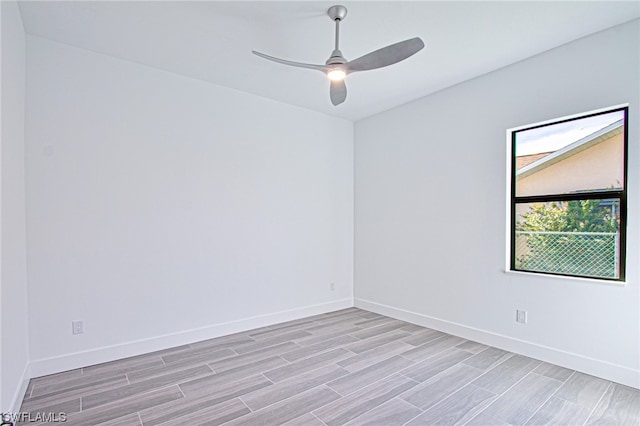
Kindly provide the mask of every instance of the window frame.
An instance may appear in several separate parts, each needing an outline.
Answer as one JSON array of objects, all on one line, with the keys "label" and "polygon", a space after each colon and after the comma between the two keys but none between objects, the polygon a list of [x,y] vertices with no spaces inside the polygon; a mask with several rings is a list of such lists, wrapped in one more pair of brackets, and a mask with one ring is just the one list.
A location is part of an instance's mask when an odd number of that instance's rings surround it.
[{"label": "window frame", "polygon": [[[509,252],[508,266],[510,271],[540,275],[565,277],[594,280],[602,280],[610,282],[625,282],[626,278],[627,219],[628,142],[629,130],[629,106],[626,104],[546,121],[507,130],[507,138],[510,146],[509,159],[510,169],[509,173],[510,191],[509,214],[510,225]],[[522,196],[516,196],[516,169],[517,165],[516,156],[516,134],[520,132],[578,120],[618,111],[623,111],[623,181],[621,189],[611,190],[596,190],[557,194]],[[592,200],[594,199],[619,199],[619,238],[618,277],[614,278],[588,275],[579,275],[557,272],[536,271],[516,268],[516,208],[518,204],[550,202],[560,202],[580,200]]]}]

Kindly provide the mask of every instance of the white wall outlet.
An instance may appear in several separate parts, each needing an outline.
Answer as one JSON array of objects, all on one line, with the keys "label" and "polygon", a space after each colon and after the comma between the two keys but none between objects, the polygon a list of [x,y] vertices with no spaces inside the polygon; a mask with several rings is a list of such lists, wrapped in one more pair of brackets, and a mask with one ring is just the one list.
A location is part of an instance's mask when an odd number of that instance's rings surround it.
[{"label": "white wall outlet", "polygon": [[330,290],[332,291],[335,291],[335,283],[333,282],[331,282],[329,288],[330,286]]},{"label": "white wall outlet", "polygon": [[526,324],[527,322],[527,311],[521,310],[516,310],[516,322],[523,323],[521,324]]},{"label": "white wall outlet", "polygon": [[83,321],[72,321],[72,334],[74,335],[83,334]]}]

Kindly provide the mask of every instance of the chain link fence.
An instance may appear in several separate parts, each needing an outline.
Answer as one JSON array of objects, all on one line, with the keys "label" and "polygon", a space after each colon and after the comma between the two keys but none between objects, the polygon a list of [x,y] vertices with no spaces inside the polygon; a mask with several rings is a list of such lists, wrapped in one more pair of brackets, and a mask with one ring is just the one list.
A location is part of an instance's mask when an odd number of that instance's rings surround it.
[{"label": "chain link fence", "polygon": [[516,231],[516,269],[533,271],[606,278],[618,278],[618,233],[594,232],[554,232]]}]

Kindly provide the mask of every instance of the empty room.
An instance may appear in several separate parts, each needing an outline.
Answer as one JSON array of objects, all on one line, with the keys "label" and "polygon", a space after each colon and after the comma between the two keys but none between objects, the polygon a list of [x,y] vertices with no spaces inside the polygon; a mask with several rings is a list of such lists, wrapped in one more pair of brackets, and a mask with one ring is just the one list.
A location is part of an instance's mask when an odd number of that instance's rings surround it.
[{"label": "empty room", "polygon": [[343,1],[1,1],[0,282],[0,411],[3,425],[43,424],[96,425],[518,425],[639,425],[640,415],[640,1]]}]

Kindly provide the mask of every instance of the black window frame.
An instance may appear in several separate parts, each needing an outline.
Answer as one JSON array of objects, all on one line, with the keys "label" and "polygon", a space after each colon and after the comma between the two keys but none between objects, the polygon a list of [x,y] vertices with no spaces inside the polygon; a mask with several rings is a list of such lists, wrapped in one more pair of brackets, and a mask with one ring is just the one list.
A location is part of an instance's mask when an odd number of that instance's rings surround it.
[{"label": "black window frame", "polygon": [[[510,156],[511,162],[510,185],[511,189],[510,214],[510,256],[509,263],[511,271],[554,276],[559,276],[619,282],[625,282],[626,278],[627,217],[628,165],[629,107],[624,105],[576,115],[570,117],[510,130],[511,135],[511,152]],[[610,113],[622,111],[624,116],[623,123],[623,181],[621,190],[600,190],[584,191],[562,194],[539,195],[529,196],[516,196],[516,174],[517,170],[516,151],[516,134],[520,132],[578,120]],[[577,275],[565,273],[528,270],[516,268],[516,205],[530,203],[559,202],[582,200],[592,200],[619,199],[619,241],[618,274],[617,278],[595,276],[591,275]]]}]

